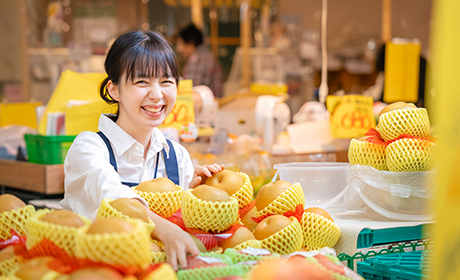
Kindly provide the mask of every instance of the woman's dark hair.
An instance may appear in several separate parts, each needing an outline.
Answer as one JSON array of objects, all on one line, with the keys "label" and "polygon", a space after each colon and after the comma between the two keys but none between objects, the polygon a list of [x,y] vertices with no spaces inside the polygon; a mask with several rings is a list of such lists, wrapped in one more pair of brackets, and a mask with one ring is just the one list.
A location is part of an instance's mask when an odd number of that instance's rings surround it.
[{"label": "woman's dark hair", "polygon": [[107,84],[110,79],[114,84],[119,84],[122,74],[126,72],[126,81],[132,80],[136,77],[159,77],[165,75],[175,78],[177,86],[180,78],[176,56],[169,42],[159,33],[151,31],[132,31],[124,34],[117,38],[111,47],[107,55],[104,66],[108,76],[100,83],[99,91],[101,98],[109,104],[119,103],[112,99],[107,89]]},{"label": "woman's dark hair", "polygon": [[203,44],[203,37],[202,33],[199,29],[198,30],[194,24],[189,24],[179,32],[179,35],[185,43],[193,43],[196,47],[202,44]]}]

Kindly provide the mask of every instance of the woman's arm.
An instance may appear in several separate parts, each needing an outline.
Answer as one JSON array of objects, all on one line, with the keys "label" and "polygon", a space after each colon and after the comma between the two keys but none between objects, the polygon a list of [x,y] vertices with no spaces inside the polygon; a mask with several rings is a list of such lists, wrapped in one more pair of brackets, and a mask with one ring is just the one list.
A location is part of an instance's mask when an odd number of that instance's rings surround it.
[{"label": "woman's arm", "polygon": [[159,216],[153,212],[149,210],[147,210],[149,218],[155,223],[155,228],[152,233],[152,237],[159,240],[164,244],[165,248],[166,257],[168,261],[173,267],[176,271],[179,263],[182,268],[187,268],[187,253],[194,255],[198,255],[199,251],[196,245],[190,235],[184,231],[178,226],[167,220]]}]

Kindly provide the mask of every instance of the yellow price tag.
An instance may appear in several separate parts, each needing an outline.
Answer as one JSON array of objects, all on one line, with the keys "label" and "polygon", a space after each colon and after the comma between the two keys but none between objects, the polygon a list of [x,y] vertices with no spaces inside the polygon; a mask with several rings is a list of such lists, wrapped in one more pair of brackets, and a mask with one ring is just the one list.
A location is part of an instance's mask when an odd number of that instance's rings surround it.
[{"label": "yellow price tag", "polygon": [[159,128],[173,127],[180,131],[182,126],[187,125],[190,123],[195,123],[194,106],[192,95],[192,80],[180,80],[179,87],[177,95],[176,102],[172,110],[163,123]]},{"label": "yellow price tag", "polygon": [[332,96],[328,97],[327,104],[331,104],[334,109],[332,113],[330,121],[331,125],[331,135],[335,138],[354,138],[363,136],[370,128],[376,125],[372,110],[373,102],[372,98],[358,95],[346,95],[337,100],[337,96]]}]

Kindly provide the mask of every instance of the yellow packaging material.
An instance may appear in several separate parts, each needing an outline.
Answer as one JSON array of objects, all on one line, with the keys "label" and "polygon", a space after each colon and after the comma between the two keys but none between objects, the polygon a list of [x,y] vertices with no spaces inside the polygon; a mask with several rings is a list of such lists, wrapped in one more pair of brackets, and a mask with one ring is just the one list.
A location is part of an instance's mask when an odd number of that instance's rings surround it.
[{"label": "yellow packaging material", "polygon": [[147,267],[150,263],[151,258],[150,253],[150,239],[144,223],[138,219],[130,219],[126,221],[130,223],[135,227],[131,232],[115,233],[93,234],[86,234],[87,228],[78,230],[75,238],[76,244],[75,254],[79,258],[88,259],[97,262],[101,262],[112,265],[131,266],[137,266],[143,268]]},{"label": "yellow packaging material", "polygon": [[273,253],[282,254],[290,254],[300,250],[302,246],[303,242],[303,237],[302,228],[298,220],[294,217],[290,217],[292,223],[278,232],[262,240],[260,240],[262,248],[266,249]]},{"label": "yellow packaging material", "polygon": [[241,172],[237,172],[239,175],[243,177],[244,181],[243,186],[236,192],[230,197],[232,197],[238,200],[239,206],[240,209],[244,207],[252,201],[253,195],[253,187],[251,181],[249,177],[246,173]]},{"label": "yellow packaging material", "polygon": [[303,215],[301,224],[303,233],[303,245],[306,250],[318,250],[325,247],[333,247],[337,242],[341,234],[339,227],[332,221],[320,215],[308,212],[305,212]]},{"label": "yellow packaging material", "polygon": [[[115,199],[110,198],[106,198],[104,199],[103,199],[98,209],[97,216],[96,220],[97,219],[106,218],[112,218],[126,220],[131,219],[130,217],[125,215],[118,211],[109,204]],[[155,224],[149,219],[150,223],[144,223],[150,235],[153,230],[154,230],[155,226]]]},{"label": "yellow packaging material", "polygon": [[0,276],[7,276],[14,275],[17,271],[21,265],[20,263],[22,260],[22,258],[18,256],[15,256],[10,259],[6,260],[0,262]]},{"label": "yellow packaging material", "polygon": [[425,108],[409,108],[407,109],[400,109],[392,111],[382,114],[379,118],[378,124],[376,128],[380,133],[382,137],[385,141],[395,139],[402,134],[407,134],[412,136],[421,137],[423,138],[428,136],[430,128],[430,123],[427,111]]},{"label": "yellow packaging material", "polygon": [[134,186],[132,189],[135,193],[139,195],[146,200],[149,205],[149,209],[155,213],[165,218],[169,218],[180,208],[181,204],[183,189],[179,186],[175,185],[178,187],[178,190],[173,192],[158,193],[154,193],[139,191]]},{"label": "yellow packaging material", "polygon": [[241,243],[235,246],[233,249],[238,250],[242,250],[249,247],[260,249],[262,249],[262,245],[260,241],[255,239],[251,240],[249,240]]},{"label": "yellow packaging material", "polygon": [[360,141],[353,138],[350,143],[348,153],[348,157],[350,164],[355,165],[364,165],[374,167],[375,169],[384,171],[388,170],[386,165],[385,156],[385,145],[378,145],[371,143],[367,141]]},{"label": "yellow packaging material", "polygon": [[166,263],[164,263],[160,265],[160,267],[153,271],[143,278],[141,279],[146,280],[178,280],[177,276],[172,266]]},{"label": "yellow packaging material", "polygon": [[166,253],[164,252],[151,252],[150,254],[151,260],[151,264],[155,264],[159,263],[166,262]]},{"label": "yellow packaging material", "polygon": [[238,218],[238,201],[234,198],[229,202],[210,202],[201,200],[194,196],[190,190],[186,190],[183,194],[182,206],[181,209],[184,222],[186,227],[200,229],[209,232],[219,233],[228,229]]},{"label": "yellow packaging material", "polygon": [[388,145],[386,149],[386,162],[389,171],[398,172],[409,172],[428,171],[432,169],[435,163],[434,154],[436,144],[427,140],[405,138],[396,141]]},{"label": "yellow packaging material", "polygon": [[35,208],[31,205],[27,205],[23,207],[15,210],[6,211],[0,214],[0,240],[3,240],[11,238],[11,229],[13,229],[20,235],[26,234],[26,228],[25,226],[26,222],[31,215],[35,213]]},{"label": "yellow packaging material", "polygon": [[[33,215],[27,220],[26,227],[27,235],[26,246],[29,250],[43,239],[46,238],[51,241],[60,248],[67,252],[71,257],[75,256],[75,237],[77,232],[79,228],[64,226],[56,224],[49,223],[41,220],[45,215],[54,211],[53,209],[40,209]],[[88,227],[92,222],[87,218],[79,215],[82,220],[85,224],[84,228]]]},{"label": "yellow packaging material", "polygon": [[285,191],[267,206],[261,210],[256,210],[256,216],[271,215],[271,214],[275,215],[278,214],[282,215],[286,212],[290,210],[295,211],[296,206],[300,204],[305,205],[305,199],[303,189],[299,183],[294,183],[289,189]]}]

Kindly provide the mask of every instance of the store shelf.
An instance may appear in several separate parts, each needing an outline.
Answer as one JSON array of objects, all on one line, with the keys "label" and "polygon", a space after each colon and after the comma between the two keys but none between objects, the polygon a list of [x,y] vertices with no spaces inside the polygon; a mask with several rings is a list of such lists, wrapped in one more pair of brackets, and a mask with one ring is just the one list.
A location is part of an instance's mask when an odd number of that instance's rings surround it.
[{"label": "store shelf", "polygon": [[399,242],[409,241],[430,238],[433,236],[431,231],[429,229],[429,225],[417,225],[419,226],[401,227],[381,229],[370,229],[366,228],[361,231],[358,236],[357,243],[357,248],[360,249],[364,248],[368,248],[379,245],[388,244]]},{"label": "store shelf", "polygon": [[427,275],[432,268],[433,258],[432,252],[428,250],[423,250],[421,251],[414,251],[396,254],[385,255],[377,256],[373,258],[370,258],[363,262],[359,262],[357,265],[357,272],[366,279],[376,279],[383,280],[381,279],[396,280],[404,280],[427,279]]}]

